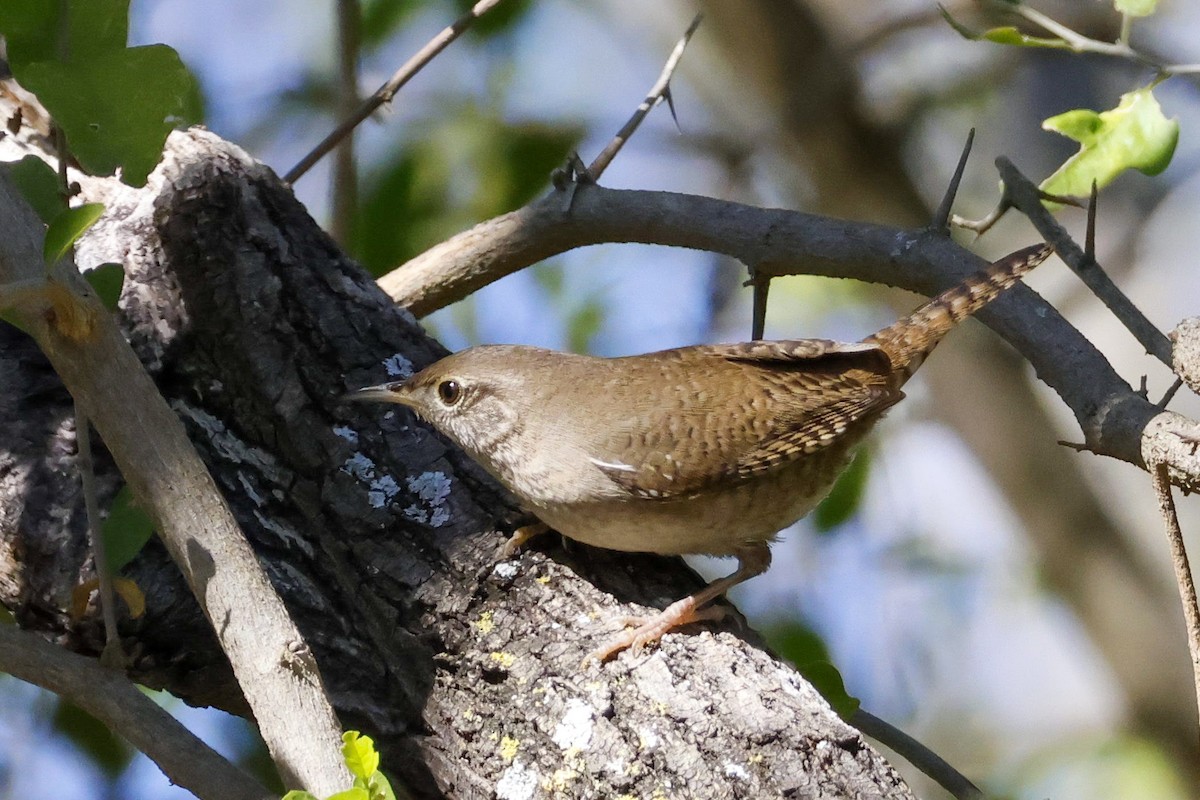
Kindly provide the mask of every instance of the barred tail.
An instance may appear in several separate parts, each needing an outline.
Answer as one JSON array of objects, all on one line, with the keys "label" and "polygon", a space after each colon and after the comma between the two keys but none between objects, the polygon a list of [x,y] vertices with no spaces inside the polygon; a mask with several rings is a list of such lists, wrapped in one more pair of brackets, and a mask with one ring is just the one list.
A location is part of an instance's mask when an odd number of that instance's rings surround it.
[{"label": "barred tail", "polygon": [[1026,273],[1044,261],[1053,251],[1049,244],[1039,244],[1012,253],[935,297],[908,316],[868,337],[863,341],[880,345],[890,358],[900,386],[907,381],[946,333],[961,321],[975,313],[1017,282]]}]

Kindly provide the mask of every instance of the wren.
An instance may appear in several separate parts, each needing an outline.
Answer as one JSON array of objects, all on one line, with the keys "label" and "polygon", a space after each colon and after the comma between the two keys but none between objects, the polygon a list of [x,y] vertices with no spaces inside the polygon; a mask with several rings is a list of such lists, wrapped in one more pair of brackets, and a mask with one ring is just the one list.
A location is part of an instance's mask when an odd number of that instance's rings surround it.
[{"label": "wren", "polygon": [[[720,615],[709,604],[732,587],[767,570],[771,559],[768,545],[780,531],[808,513],[826,496],[864,438],[881,416],[904,396],[901,388],[950,328],[983,307],[1051,254],[1049,245],[1036,245],[1013,253],[927,302],[908,316],[855,344],[816,339],[691,346],[627,357],[605,358],[520,346],[493,345],[470,348],[444,358],[405,380],[361,389],[347,397],[407,405],[469,454],[547,525],[574,540],[614,550],[737,557],[737,571],[676,602],[588,655],[600,661],[629,646],[641,647],[680,625]],[[508,543],[507,554],[528,538],[524,529]]]}]

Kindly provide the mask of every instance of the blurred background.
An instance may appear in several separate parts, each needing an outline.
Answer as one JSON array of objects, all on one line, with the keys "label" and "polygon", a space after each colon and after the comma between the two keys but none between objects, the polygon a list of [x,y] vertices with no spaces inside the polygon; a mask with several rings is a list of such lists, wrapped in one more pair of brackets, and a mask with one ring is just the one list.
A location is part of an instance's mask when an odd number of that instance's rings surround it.
[{"label": "blurred background", "polygon": [[[1196,712],[1180,607],[1148,478],[1137,469],[1058,446],[1080,435],[1067,409],[1002,341],[972,322],[943,344],[878,431],[835,502],[782,537],[771,572],[739,588],[734,599],[786,654],[803,660],[822,647],[864,708],[918,737],[993,795],[1017,798],[1186,798],[1200,794]],[[332,192],[334,159],[327,158],[295,186],[306,206],[377,275],[454,233],[547,191],[550,171],[574,148],[589,162],[634,110],[697,10],[706,14],[672,82],[678,128],[665,107],[655,111],[602,178],[607,186],[687,192],[867,221],[919,227],[940,198],[970,127],[978,134],[956,212],[983,217],[1000,198],[994,158],[1004,154],[1038,182],[1076,150],[1076,144],[1040,129],[1042,119],[1075,108],[1109,109],[1155,74],[1131,61],[965,41],[926,0],[739,0],[735,2],[506,0],[403,89],[393,106],[363,125],[355,141],[357,185]],[[510,341],[613,355],[751,335],[745,266],[705,253],[626,245],[581,249],[512,276],[424,321],[449,348]],[[174,46],[203,83],[209,127],[284,173],[322,138],[352,99],[338,84],[337,4],[328,0],[132,0],[132,39]],[[1128,173],[1101,194],[1096,256],[1134,301],[1164,331],[1199,309],[1200,97],[1195,79],[1176,76],[1155,90],[1166,114],[1182,123],[1179,147],[1169,170],[1154,178]],[[0,676],[0,797],[169,798],[190,796],[76,710],[7,676]],[[861,338],[920,302],[914,296],[848,282],[800,277],[773,282],[767,338]],[[445,0],[363,0],[358,91],[366,95],[469,4]],[[1134,386],[1145,376],[1151,399],[1160,397],[1172,380],[1055,260],[1030,281],[1102,350]],[[1133,46],[1163,64],[1200,62],[1200,3],[1162,0],[1157,13],[1133,26]],[[266,761],[248,725],[219,712],[191,709],[163,696],[162,701],[216,748],[248,764]],[[1111,41],[1121,20],[1105,0],[1037,0],[1035,7],[1084,35]],[[1028,223],[1012,213],[972,247],[993,258],[1038,239]],[[945,2],[955,17],[978,28],[1011,22],[978,2]],[[919,796],[945,796],[897,760]],[[1180,506],[1185,532],[1200,527],[1195,501]],[[1084,214],[1067,208],[1059,217],[1082,239]],[[1181,394],[1171,408],[1200,416],[1200,401]],[[730,562],[698,561],[709,576],[730,571]]]}]

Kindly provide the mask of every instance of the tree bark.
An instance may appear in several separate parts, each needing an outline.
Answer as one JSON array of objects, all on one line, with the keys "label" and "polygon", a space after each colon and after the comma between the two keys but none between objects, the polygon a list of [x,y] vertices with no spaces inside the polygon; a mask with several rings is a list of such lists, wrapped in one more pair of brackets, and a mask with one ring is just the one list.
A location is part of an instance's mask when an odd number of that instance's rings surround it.
[{"label": "tree bark", "polygon": [[[385,765],[417,797],[653,796],[656,792],[702,797],[909,797],[908,789],[893,769],[829,708],[806,682],[733,621],[688,634],[670,635],[654,650],[583,669],[582,656],[620,626],[620,615],[671,602],[700,584],[679,559],[619,554],[547,542],[514,562],[496,563],[502,533],[518,515],[505,496],[476,466],[401,409],[341,405],[346,390],[420,368],[445,352],[317,227],[271,172],[210,133],[173,135],[164,161],[145,189],[135,190],[110,180],[84,180],[84,197],[109,205],[105,216],[80,244],[76,259],[85,267],[116,260],[127,270],[119,314],[127,336],[181,420],[308,642],[343,724],[376,737]],[[102,641],[97,614],[73,623],[65,613],[72,588],[90,573],[80,499],[74,487],[69,399],[27,337],[7,325],[0,328],[0,403],[15,423],[0,430],[0,595],[24,627],[45,631],[75,651],[96,654]],[[145,616],[121,621],[122,642],[134,657],[129,676],[198,704],[248,712],[216,639],[163,547],[153,540],[124,571],[147,595]],[[102,458],[101,482],[110,496],[120,481]]]}]

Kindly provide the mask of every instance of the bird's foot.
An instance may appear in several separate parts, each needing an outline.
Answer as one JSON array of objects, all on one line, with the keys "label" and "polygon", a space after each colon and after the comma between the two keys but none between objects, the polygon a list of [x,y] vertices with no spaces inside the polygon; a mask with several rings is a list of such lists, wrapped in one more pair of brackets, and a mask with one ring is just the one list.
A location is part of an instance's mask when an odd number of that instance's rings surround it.
[{"label": "bird's foot", "polygon": [[657,641],[666,633],[674,628],[700,621],[715,621],[724,618],[728,612],[724,607],[711,605],[699,607],[694,597],[690,596],[679,600],[654,616],[628,616],[623,618],[624,625],[632,627],[587,655],[583,662],[585,666],[591,661],[602,663],[617,653],[628,648],[638,652],[645,646]]},{"label": "bird's foot", "polygon": [[519,550],[531,539],[549,530],[549,526],[539,521],[518,528],[510,539],[504,545],[501,552],[501,560],[507,560],[516,556]]}]

